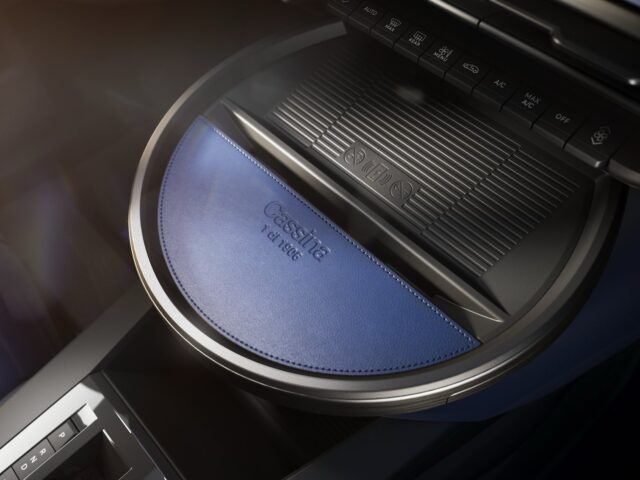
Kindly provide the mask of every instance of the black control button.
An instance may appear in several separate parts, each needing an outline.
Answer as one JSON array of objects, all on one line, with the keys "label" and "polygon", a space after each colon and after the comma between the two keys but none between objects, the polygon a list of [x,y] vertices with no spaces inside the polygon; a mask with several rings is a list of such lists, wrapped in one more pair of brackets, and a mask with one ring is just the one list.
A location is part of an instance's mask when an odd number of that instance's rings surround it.
[{"label": "black control button", "polygon": [[344,18],[348,17],[359,4],[361,0],[329,0],[327,7],[331,12],[339,16]]},{"label": "black control button", "polygon": [[572,154],[594,167],[599,168],[604,166],[624,140],[626,135],[626,130],[619,121],[603,118],[595,118],[587,121],[567,143],[565,149]]},{"label": "black control button", "polygon": [[394,48],[398,53],[417,63],[419,58],[435,40],[435,37],[420,27],[410,27],[400,39],[396,43]]},{"label": "black control button", "polygon": [[13,468],[20,480],[24,479],[38,468],[49,458],[54,454],[53,448],[47,440],[44,440],[35,447],[13,465]]},{"label": "black control button", "polygon": [[441,77],[444,77],[445,73],[453,66],[461,55],[462,51],[456,46],[447,42],[441,41],[436,41],[433,45],[429,47],[419,60],[419,65],[424,68]]},{"label": "black control button", "polygon": [[47,438],[53,447],[56,451],[60,449],[72,438],[77,434],[77,430],[70,420],[59,427],[53,432]]},{"label": "black control button", "polygon": [[624,144],[615,153],[609,162],[608,170],[615,177],[629,185],[640,188],[640,136],[635,136]]},{"label": "black control button", "polygon": [[489,67],[485,63],[467,55],[463,55],[461,59],[447,72],[445,79],[452,84],[465,91],[470,94],[472,90],[489,71]]},{"label": "black control button", "polygon": [[347,21],[355,27],[367,33],[369,33],[373,26],[379,22],[384,15],[384,10],[378,5],[374,3],[364,1],[349,17]]},{"label": "black control button", "polygon": [[0,474],[0,480],[18,480],[18,478],[12,469],[9,469],[4,472]]},{"label": "black control button", "polygon": [[549,104],[546,96],[535,89],[525,87],[518,90],[508,102],[504,105],[504,111],[526,124],[529,128],[540,117],[547,108]]},{"label": "black control button", "polygon": [[473,91],[473,96],[493,106],[498,110],[509,100],[516,90],[518,84],[515,80],[499,71],[493,70],[477,85]]},{"label": "black control button", "polygon": [[371,32],[372,36],[388,46],[392,47],[395,43],[402,35],[408,26],[407,22],[399,16],[392,14],[387,14],[380,22],[375,25]]},{"label": "black control button", "polygon": [[566,142],[575,132],[584,121],[585,117],[584,115],[571,107],[561,103],[554,103],[547,110],[537,121],[534,125],[534,130],[541,134],[557,145],[563,147]]}]

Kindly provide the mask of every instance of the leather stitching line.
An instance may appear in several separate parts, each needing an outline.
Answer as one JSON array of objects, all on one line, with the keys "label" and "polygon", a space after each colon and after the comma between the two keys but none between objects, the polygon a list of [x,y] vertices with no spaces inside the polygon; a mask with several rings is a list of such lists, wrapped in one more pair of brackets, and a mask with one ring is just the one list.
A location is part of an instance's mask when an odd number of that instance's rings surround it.
[{"label": "leather stitching line", "polygon": [[[166,254],[167,262],[181,290],[198,312],[224,334],[239,344],[259,354],[280,362],[295,366],[317,371],[344,373],[365,373],[388,372],[420,367],[453,357],[472,348],[474,340],[469,335],[447,318],[438,310],[392,272],[316,210],[280,180],[232,141],[223,133],[201,117],[192,124],[178,144],[173,154],[164,177],[160,197],[160,211],[159,220],[162,246]],[[164,236],[163,218],[165,186],[175,159],[179,156],[190,133],[199,124],[203,124],[217,134],[283,189],[325,223],[368,259],[400,284],[423,304],[431,310],[452,328],[465,338],[469,345],[424,361],[406,365],[373,369],[341,369],[316,366],[288,360],[264,351],[247,343],[222,327],[203,310],[186,290],[173,266],[169,255]]]}]

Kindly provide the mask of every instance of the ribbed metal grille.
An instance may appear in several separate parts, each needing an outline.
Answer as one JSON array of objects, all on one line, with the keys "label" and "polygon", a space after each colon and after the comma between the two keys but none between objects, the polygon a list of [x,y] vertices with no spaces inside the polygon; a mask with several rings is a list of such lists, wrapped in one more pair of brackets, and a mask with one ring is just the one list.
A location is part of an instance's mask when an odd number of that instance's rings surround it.
[{"label": "ribbed metal grille", "polygon": [[309,79],[288,95],[286,99],[274,108],[271,115],[288,130],[295,133],[305,146],[310,147],[326,132],[369,87],[374,79],[362,79],[356,70],[349,67],[349,58],[342,58],[322,65]]},{"label": "ribbed metal grille", "polygon": [[463,198],[440,216],[427,224],[421,234],[477,275],[485,273],[530,233],[568,198],[578,188],[574,183],[519,150],[514,156],[503,163]]},{"label": "ribbed metal grille", "polygon": [[[394,210],[411,223],[428,243],[475,275],[481,276],[492,268],[568,198],[577,188],[576,184],[522,150],[522,146],[457,105],[425,96],[407,99],[400,86],[383,74],[346,58],[326,63],[272,111],[273,120],[323,157],[342,166],[345,153],[355,145],[365,144],[381,159],[407,175],[416,188],[402,204],[389,202],[389,198],[381,195]],[[370,188],[361,176],[357,180]]]}]

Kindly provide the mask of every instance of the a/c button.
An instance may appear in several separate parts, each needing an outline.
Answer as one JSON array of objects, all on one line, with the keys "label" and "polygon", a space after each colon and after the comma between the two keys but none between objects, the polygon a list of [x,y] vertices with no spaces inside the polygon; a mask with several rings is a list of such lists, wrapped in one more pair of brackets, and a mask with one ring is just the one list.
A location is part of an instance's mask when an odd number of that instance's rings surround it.
[{"label": "a/c button", "polygon": [[477,85],[473,91],[473,96],[493,106],[496,110],[500,110],[505,103],[514,93],[517,87],[516,81],[510,77],[499,71],[493,70]]}]

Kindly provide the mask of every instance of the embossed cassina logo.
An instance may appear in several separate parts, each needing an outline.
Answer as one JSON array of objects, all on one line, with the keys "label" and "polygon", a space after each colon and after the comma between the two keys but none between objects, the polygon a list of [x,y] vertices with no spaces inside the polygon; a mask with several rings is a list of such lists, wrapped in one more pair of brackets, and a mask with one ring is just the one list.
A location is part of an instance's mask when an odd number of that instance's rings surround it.
[{"label": "embossed cassina logo", "polygon": [[282,232],[288,236],[305,251],[309,253],[316,261],[320,262],[331,253],[331,249],[325,245],[317,236],[316,230],[307,228],[298,220],[294,218],[288,213],[280,202],[276,201],[271,201],[264,208],[264,213]]}]

